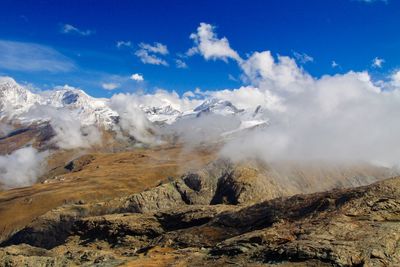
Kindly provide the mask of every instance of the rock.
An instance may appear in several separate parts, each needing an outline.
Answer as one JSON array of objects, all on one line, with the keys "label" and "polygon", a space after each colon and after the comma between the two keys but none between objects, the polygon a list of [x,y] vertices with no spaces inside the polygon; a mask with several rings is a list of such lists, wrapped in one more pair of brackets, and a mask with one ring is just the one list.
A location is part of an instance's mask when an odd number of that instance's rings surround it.
[{"label": "rock", "polygon": [[145,191],[141,193],[135,194],[129,197],[126,201],[124,205],[124,210],[128,212],[137,212],[141,213],[173,208],[179,206],[186,205],[182,198],[180,193],[175,186],[174,183],[166,183],[168,184],[163,184],[153,189]]},{"label": "rock", "polygon": [[64,265],[111,266],[127,263],[140,266],[153,262],[163,265],[218,266],[232,264],[243,266],[391,266],[400,266],[400,177],[389,179],[367,186],[345,189],[336,189],[319,193],[284,196],[284,191],[268,192],[272,181],[265,173],[269,168],[258,164],[232,165],[228,162],[216,162],[205,168],[140,193],[99,203],[83,204],[68,204],[43,215],[7,240],[0,249],[0,262],[11,265],[56,266]]}]

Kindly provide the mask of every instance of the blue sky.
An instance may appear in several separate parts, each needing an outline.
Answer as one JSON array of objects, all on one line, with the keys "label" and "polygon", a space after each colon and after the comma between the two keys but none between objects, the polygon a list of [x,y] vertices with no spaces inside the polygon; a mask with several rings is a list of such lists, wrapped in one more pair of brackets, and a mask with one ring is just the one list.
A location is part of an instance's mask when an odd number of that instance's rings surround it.
[{"label": "blue sky", "polygon": [[[46,89],[65,84],[82,88],[94,96],[109,96],[117,92],[151,91],[159,87],[180,93],[197,88],[208,90],[240,87],[243,83],[240,79],[240,70],[234,60],[205,60],[201,55],[185,56],[186,52],[193,46],[193,39],[188,37],[195,32],[201,22],[214,25],[219,38],[226,37],[230,45],[243,58],[255,51],[269,50],[275,55],[285,55],[296,58],[298,64],[315,77],[327,74],[343,73],[352,70],[359,71],[368,70],[377,80],[400,67],[400,1],[394,0],[326,0],[302,1],[298,0],[242,1],[237,0],[203,1],[98,1],[80,0],[60,1],[1,0],[0,5],[0,75],[8,75],[20,82],[32,83],[37,88]],[[133,80],[129,78],[133,74],[140,74],[145,81]],[[178,68],[176,60],[181,60]]]}]

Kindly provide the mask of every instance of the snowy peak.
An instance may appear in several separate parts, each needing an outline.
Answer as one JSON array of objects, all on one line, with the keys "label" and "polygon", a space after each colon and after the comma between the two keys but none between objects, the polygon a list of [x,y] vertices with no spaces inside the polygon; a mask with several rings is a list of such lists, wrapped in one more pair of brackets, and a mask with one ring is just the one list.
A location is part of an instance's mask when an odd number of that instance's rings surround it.
[{"label": "snowy peak", "polygon": [[171,115],[171,116],[175,115],[179,115],[181,112],[175,109],[170,105],[166,105],[168,106],[158,107],[147,107],[143,106],[141,107],[144,112],[149,115]]},{"label": "snowy peak", "polygon": [[243,110],[236,107],[229,101],[215,98],[211,98],[206,100],[199,106],[194,109],[194,112],[201,113],[213,113],[221,115],[231,115],[243,112]]},{"label": "snowy peak", "polygon": [[[53,90],[36,93],[32,92],[27,88],[18,84],[16,81],[8,77],[0,77],[0,120],[6,118],[28,124],[40,121],[51,121],[53,117],[62,117],[62,113],[67,112],[68,116],[77,120],[82,126],[91,125],[95,125],[109,129],[116,129],[121,125],[117,125],[120,118],[119,111],[113,109],[110,103],[110,99],[96,98],[89,96],[84,91],[69,86],[57,87]],[[233,129],[226,133],[228,135],[250,129],[263,127],[268,124],[267,112],[262,106],[252,107],[245,109],[239,109],[230,101],[218,98],[213,98],[205,99],[201,104],[194,108],[188,104],[185,108],[174,104],[163,96],[153,95],[152,106],[138,105],[137,107],[143,111],[147,120],[154,123],[164,125],[164,124],[173,125],[179,121],[190,120],[194,120],[205,115],[211,115],[226,116],[240,122],[237,129]],[[139,103],[126,103],[126,104],[135,106]],[[135,114],[132,114],[130,119],[135,120]]]},{"label": "snowy peak", "polygon": [[166,106],[156,107],[140,106],[141,110],[145,113],[148,119],[152,122],[160,122],[170,124],[174,123],[176,120],[181,114],[181,112],[170,105],[164,105]]},{"label": "snowy peak", "polygon": [[25,123],[30,123],[39,120],[43,120],[43,118],[33,118],[29,115],[29,111],[32,107],[39,108],[43,106],[51,107],[61,112],[64,110],[73,114],[73,117],[80,121],[81,125],[95,125],[102,126],[106,128],[111,128],[118,115],[115,111],[108,107],[108,99],[99,99],[91,97],[81,90],[67,86],[38,94],[33,93],[26,88],[20,85],[14,80],[8,77],[0,77],[0,119],[6,118],[13,119],[18,119]]},{"label": "snowy peak", "polygon": [[15,80],[9,77],[0,77],[0,119],[7,117],[12,118],[21,114],[29,110],[29,108],[40,101],[40,97],[30,91],[24,87],[19,85]]}]

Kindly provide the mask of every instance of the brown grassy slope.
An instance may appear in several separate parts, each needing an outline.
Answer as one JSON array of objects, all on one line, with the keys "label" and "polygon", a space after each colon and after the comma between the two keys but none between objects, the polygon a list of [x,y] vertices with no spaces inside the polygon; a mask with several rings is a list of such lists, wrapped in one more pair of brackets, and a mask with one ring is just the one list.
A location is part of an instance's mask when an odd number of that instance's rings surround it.
[{"label": "brown grassy slope", "polygon": [[162,180],[170,176],[177,176],[191,168],[197,168],[212,160],[216,154],[206,151],[184,151],[179,147],[162,147],[145,150],[139,149],[130,152],[112,153],[93,153],[94,159],[80,171],[61,175],[47,183],[37,184],[30,187],[20,188],[0,192],[0,232],[2,236],[21,228],[40,215],[54,208],[64,204],[78,201],[95,202],[139,192],[155,186]]}]

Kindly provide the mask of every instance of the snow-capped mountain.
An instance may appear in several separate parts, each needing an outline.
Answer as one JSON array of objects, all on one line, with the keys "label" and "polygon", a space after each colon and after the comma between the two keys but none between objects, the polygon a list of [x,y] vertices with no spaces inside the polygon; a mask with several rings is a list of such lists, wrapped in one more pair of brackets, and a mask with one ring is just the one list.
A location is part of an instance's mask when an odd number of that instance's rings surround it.
[{"label": "snow-capped mountain", "polygon": [[31,123],[38,120],[42,121],[51,119],[51,114],[45,114],[36,117],[29,111],[41,109],[39,107],[50,107],[56,110],[68,112],[76,119],[80,121],[82,125],[98,125],[107,128],[111,128],[118,115],[116,112],[109,108],[107,99],[99,99],[91,97],[81,90],[66,86],[54,90],[35,94],[23,86],[20,85],[11,78],[7,77],[0,77],[0,119],[4,119],[17,120],[23,123]]},{"label": "snow-capped mountain", "polygon": [[167,105],[159,107],[151,107],[143,105],[140,105],[141,110],[145,113],[148,119],[152,122],[157,122],[162,123],[173,124],[182,114],[183,113],[176,109],[174,109],[171,105]]},{"label": "snow-capped mountain", "polygon": [[42,98],[38,95],[33,93],[16,83],[12,78],[8,77],[0,77],[0,119],[6,116],[10,118],[16,117],[22,114],[27,112],[35,103],[39,103]]},{"label": "snow-capped mountain", "polygon": [[244,111],[243,109],[239,109],[234,106],[230,101],[223,100],[215,98],[211,98],[206,100],[199,106],[194,109],[194,112],[198,112],[198,114],[205,113],[212,113],[222,115],[232,115],[237,114]]},{"label": "snow-capped mountain", "polygon": [[[59,87],[49,91],[43,91],[36,93],[21,85],[11,78],[7,77],[0,77],[0,120],[11,120],[28,124],[39,121],[49,121],[56,116],[52,113],[62,112],[67,112],[70,117],[79,121],[82,126],[91,125],[95,125],[100,126],[106,129],[114,129],[119,120],[120,115],[117,111],[113,109],[109,99],[101,98],[95,98],[88,95],[82,90],[67,86]],[[147,106],[141,103],[137,107],[142,110],[147,120],[158,125],[162,124],[173,125],[177,122],[190,119],[194,119],[205,116],[216,115],[220,116],[233,117],[240,120],[240,126],[227,134],[266,125],[268,120],[262,107],[258,106],[253,109],[242,109],[238,108],[231,102],[223,99],[213,98],[209,98],[194,107],[183,110],[167,101],[158,101],[161,106]],[[135,113],[129,116],[135,116]],[[135,121],[133,117],[131,121]]]}]

